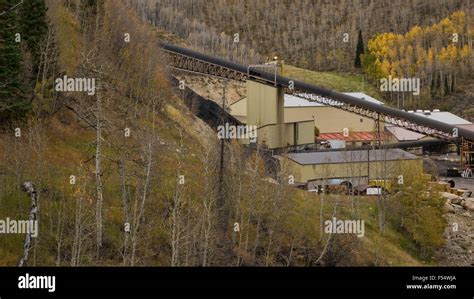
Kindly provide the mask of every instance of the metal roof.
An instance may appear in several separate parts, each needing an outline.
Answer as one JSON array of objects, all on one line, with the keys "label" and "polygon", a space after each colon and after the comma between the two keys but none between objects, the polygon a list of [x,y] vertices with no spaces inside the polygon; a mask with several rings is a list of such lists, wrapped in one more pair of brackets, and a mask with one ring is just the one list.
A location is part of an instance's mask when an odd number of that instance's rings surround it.
[{"label": "metal roof", "polygon": [[284,97],[284,106],[285,108],[290,107],[321,107],[326,106],[322,104],[317,102],[309,101],[300,97],[295,96],[293,95],[285,94]]},{"label": "metal roof", "polygon": [[381,150],[378,149],[374,150],[337,151],[331,152],[312,152],[292,153],[288,154],[288,158],[300,164],[304,165],[327,164],[344,163],[367,162],[368,160],[367,156],[369,151],[370,161],[378,161],[385,160],[389,161],[400,160],[409,160],[420,159],[417,156],[400,149],[383,149]]},{"label": "metal roof", "polygon": [[452,113],[445,111],[428,111],[420,112],[422,111],[419,111],[415,112],[409,112],[411,113],[420,116],[425,117],[429,119],[441,122],[452,125],[465,125],[472,124],[472,123]]},{"label": "metal roof", "polygon": [[[469,130],[474,130],[472,129],[474,125],[470,122],[452,113],[444,111],[431,111],[428,110],[424,111],[409,111],[408,113],[417,115],[431,119],[437,121]],[[401,127],[399,127],[387,124],[384,128],[391,133],[400,141],[409,141],[418,140],[426,136],[426,135],[414,132]]]},{"label": "metal roof", "polygon": [[384,103],[362,92],[343,92],[343,94],[344,94],[367,101],[378,104],[383,105]]},{"label": "metal roof", "polygon": [[[356,141],[369,141],[378,140],[377,133],[375,132],[350,132],[349,136],[345,137],[343,133],[321,133],[318,137],[318,139],[325,140],[335,140]],[[381,132],[380,137],[381,140],[386,140],[389,138],[389,134],[385,132]]]},{"label": "metal roof", "polygon": [[[296,95],[284,94],[284,108],[291,107],[320,107],[329,106],[323,104],[305,99]],[[348,95],[370,102],[383,105],[383,102],[379,101],[372,97],[361,92],[347,92],[342,94]],[[332,106],[342,106],[343,103],[335,101]],[[318,95],[313,95],[316,97]]]},{"label": "metal roof", "polygon": [[399,141],[411,141],[418,140],[426,136],[427,135],[425,135],[408,130],[401,127],[394,126],[390,126],[386,125],[385,129],[389,132]]}]

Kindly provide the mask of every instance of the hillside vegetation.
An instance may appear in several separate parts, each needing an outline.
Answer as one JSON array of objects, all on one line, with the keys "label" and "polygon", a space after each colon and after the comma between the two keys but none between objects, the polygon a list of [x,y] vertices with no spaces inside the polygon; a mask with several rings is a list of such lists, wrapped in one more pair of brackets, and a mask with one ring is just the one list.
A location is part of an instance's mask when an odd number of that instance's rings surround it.
[{"label": "hillside vegetation", "polygon": [[[415,26],[405,33],[397,34],[391,32],[377,35],[368,41],[368,52],[361,55],[362,65],[370,80],[378,87],[382,78],[415,78],[420,80],[420,93],[414,95],[412,91],[400,92],[388,92],[390,99],[395,97],[402,98],[406,108],[442,106],[448,109],[461,105],[462,109],[474,105],[472,98],[470,104],[460,99],[453,101],[448,96],[463,89],[467,79],[472,83],[472,72],[474,68],[474,55],[472,48],[474,41],[474,18],[462,11],[458,11],[430,26],[425,27]],[[470,95],[469,90],[463,90]]]},{"label": "hillside vegetation", "polygon": [[283,65],[283,76],[301,80],[308,83],[321,86],[341,92],[363,92],[377,99],[381,99],[381,93],[377,88],[367,82],[363,76],[363,75],[355,73],[331,72],[321,72],[313,71],[288,65]]},{"label": "hillside vegetation", "polygon": [[[142,18],[158,28],[168,31],[183,39],[193,48],[203,52],[227,58],[245,64],[263,63],[272,59],[275,55],[290,65],[320,72],[361,72],[376,89],[380,87],[380,79],[389,77],[419,79],[421,86],[420,95],[414,95],[410,92],[384,92],[380,94],[387,104],[406,109],[442,109],[449,110],[469,118],[474,117],[474,101],[472,73],[474,62],[474,53],[472,49],[474,38],[474,7],[471,1],[460,0],[414,1],[394,0],[373,1],[365,0],[316,1],[262,0],[226,0],[220,1],[190,0],[175,1],[171,0],[128,0]],[[333,86],[330,80],[321,80],[326,88]]]},{"label": "hillside vegetation", "polygon": [[[299,67],[322,71],[329,70],[353,70],[358,33],[360,29],[365,42],[380,33],[389,32],[402,35],[414,26],[428,26],[440,21],[456,11],[464,11],[466,15],[472,15],[474,8],[469,1],[459,0],[413,1],[393,0],[374,1],[364,0],[317,1],[307,0],[296,1],[284,0],[261,0],[257,1],[247,0],[224,0],[220,1],[190,0],[175,1],[171,0],[127,0],[138,12],[141,17],[154,25],[186,40],[196,49],[242,62],[248,63],[270,59],[276,54],[288,63]],[[234,44],[236,32],[238,36],[238,42]]]},{"label": "hillside vegetation", "polygon": [[[129,6],[119,1],[46,1],[48,9],[45,16],[48,26],[38,43],[42,58],[39,70],[29,69],[31,89],[19,88],[32,104],[28,111],[3,121],[0,136],[0,219],[27,219],[31,201],[21,184],[32,181],[38,197],[39,236],[33,240],[27,266],[96,266],[113,265],[136,266],[318,266],[363,265],[416,265],[433,262],[431,252],[442,244],[443,221],[440,202],[435,193],[427,193],[420,181],[421,169],[403,170],[413,177],[397,198],[388,198],[381,207],[373,198],[324,194],[320,196],[288,186],[288,174],[276,170],[277,176],[273,181],[267,177],[262,157],[234,142],[220,143],[214,131],[189,111],[181,101],[180,92],[170,85],[165,55],[156,47],[158,38],[175,41],[180,39],[144,24]],[[366,223],[365,238],[347,234],[324,234],[323,222],[333,217],[363,219]],[[24,235],[7,234],[0,237],[0,265],[14,266],[23,254]],[[54,87],[55,79],[66,75],[71,78],[95,78],[98,87],[93,96],[83,92],[57,92]],[[22,64],[35,63],[26,48],[20,48]],[[4,102],[16,99],[11,93]],[[414,205],[405,207],[406,200]],[[3,30],[8,35],[15,31]]]}]

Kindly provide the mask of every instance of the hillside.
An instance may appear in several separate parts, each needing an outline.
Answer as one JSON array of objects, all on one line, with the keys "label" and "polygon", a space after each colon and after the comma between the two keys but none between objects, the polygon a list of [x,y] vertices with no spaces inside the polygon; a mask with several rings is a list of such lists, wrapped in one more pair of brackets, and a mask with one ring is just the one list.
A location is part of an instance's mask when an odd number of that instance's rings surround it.
[{"label": "hillside", "polygon": [[[378,99],[382,98],[380,91],[365,80],[362,75],[355,73],[333,72],[319,72],[301,68],[290,65],[284,64],[282,68],[282,75],[288,77],[292,78],[341,92],[363,92],[373,97]],[[192,74],[180,74],[178,77],[186,82],[187,85],[198,94],[219,104],[222,105],[223,90],[226,89],[226,105],[228,106],[246,96],[246,87],[244,83],[230,81],[224,82],[222,79]]]},{"label": "hillside", "polygon": [[313,71],[288,65],[283,65],[283,76],[297,79],[308,83],[313,84],[337,91],[342,92],[363,92],[377,99],[381,98],[380,91],[376,88],[368,83],[362,75],[355,73],[331,72],[321,72]]},{"label": "hillside", "polygon": [[[128,0],[138,12],[141,18],[160,28],[170,32],[188,41],[194,48],[223,57],[230,57],[234,60],[249,63],[265,61],[276,54],[290,64],[314,70],[351,70],[354,62],[358,31],[361,30],[365,41],[382,32],[405,33],[414,25],[427,26],[439,21],[457,10],[463,10],[472,16],[473,8],[468,1],[457,0],[451,1],[427,1],[417,0],[408,2],[400,0],[367,1],[363,0],[351,1],[310,1],[264,0],[256,2],[251,0],[239,1],[231,0],[217,1],[211,5],[203,0],[166,1],[168,0],[151,1]],[[238,43],[233,43],[235,33],[239,34]],[[343,40],[346,32],[348,38]]]},{"label": "hillside", "polygon": [[[319,72],[360,73],[366,78],[366,84],[379,89],[381,80],[390,76],[400,78],[413,78],[421,81],[420,94],[414,95],[410,92],[380,92],[386,104],[397,107],[400,101],[406,110],[427,109],[443,109],[472,118],[474,109],[471,89],[474,54],[471,50],[474,37],[473,5],[470,1],[457,0],[449,1],[405,1],[401,0],[367,1],[285,1],[243,1],[225,0],[208,5],[207,1],[185,0],[178,3],[164,0],[156,1],[128,0],[142,18],[154,26],[172,33],[184,40],[195,49],[246,64],[264,63],[276,55],[290,65]],[[329,77],[320,79],[329,87],[334,86]]]},{"label": "hillside", "polygon": [[[22,188],[23,182],[33,182],[38,198],[39,237],[35,238],[27,264],[31,266],[311,266],[419,265],[436,263],[431,257],[434,249],[441,245],[443,226],[438,198],[426,202],[421,182],[413,179],[413,193],[404,193],[394,200],[387,200],[385,231],[379,232],[381,208],[373,198],[328,194],[319,195],[288,186],[288,174],[277,170],[277,180],[268,179],[262,157],[247,150],[237,142],[226,142],[222,147],[214,131],[184,105],[180,91],[169,82],[170,70],[165,66],[167,58],[156,45],[161,40],[185,45],[189,42],[143,22],[127,4],[116,1],[46,1],[48,23],[46,55],[39,72],[30,67],[32,88],[22,90],[31,101],[31,111],[21,118],[2,123],[0,138],[0,218],[26,219],[32,200]],[[363,91],[377,97],[377,89],[361,85],[362,76],[337,72],[315,72],[285,65],[283,74],[341,91]],[[323,221],[332,217],[344,218],[350,216],[366,220],[365,238],[352,235],[328,235],[323,232]],[[15,266],[22,254],[24,235],[11,234],[0,239],[0,266]],[[95,78],[98,87],[94,95],[72,91],[59,92],[54,88],[56,79],[65,76],[72,78]],[[391,212],[397,209],[409,219],[415,216],[428,225],[404,230]],[[206,97],[221,97],[220,83],[210,84],[211,79],[196,78],[205,85]],[[405,212],[398,203],[412,198],[421,200],[425,208],[421,213],[414,207]],[[236,86],[228,99],[244,96],[245,91]],[[22,61],[25,65],[33,60],[26,53]],[[421,169],[413,169],[411,176],[421,176]]]}]

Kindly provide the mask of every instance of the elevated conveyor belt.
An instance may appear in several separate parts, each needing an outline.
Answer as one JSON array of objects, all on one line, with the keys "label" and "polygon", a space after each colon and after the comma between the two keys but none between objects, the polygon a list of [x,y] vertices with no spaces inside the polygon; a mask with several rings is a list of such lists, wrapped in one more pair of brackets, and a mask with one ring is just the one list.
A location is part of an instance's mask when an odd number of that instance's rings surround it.
[{"label": "elevated conveyor belt", "polygon": [[364,100],[301,81],[266,72],[259,69],[245,66],[224,59],[211,56],[195,51],[174,45],[162,43],[161,47],[170,56],[169,65],[174,68],[186,71],[240,81],[253,80],[275,85],[286,89],[286,91],[300,97],[354,113],[376,120],[395,125],[413,131],[455,143],[459,143],[462,141],[474,141],[474,132],[469,130],[444,123],[411,113]]}]

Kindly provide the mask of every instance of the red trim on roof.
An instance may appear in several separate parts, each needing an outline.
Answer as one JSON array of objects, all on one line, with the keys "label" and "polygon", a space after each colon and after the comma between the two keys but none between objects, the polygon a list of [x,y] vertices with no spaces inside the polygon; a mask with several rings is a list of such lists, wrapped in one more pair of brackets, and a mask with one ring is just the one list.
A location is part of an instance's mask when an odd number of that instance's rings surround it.
[{"label": "red trim on roof", "polygon": [[[344,138],[343,133],[324,133],[320,134],[317,138],[319,140],[333,140],[356,141],[374,141],[378,140],[376,132],[351,132],[350,131],[349,136],[345,137]],[[389,138],[390,134],[386,132],[381,132],[380,135],[380,139],[382,140],[386,140]]]}]

